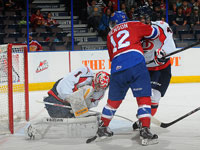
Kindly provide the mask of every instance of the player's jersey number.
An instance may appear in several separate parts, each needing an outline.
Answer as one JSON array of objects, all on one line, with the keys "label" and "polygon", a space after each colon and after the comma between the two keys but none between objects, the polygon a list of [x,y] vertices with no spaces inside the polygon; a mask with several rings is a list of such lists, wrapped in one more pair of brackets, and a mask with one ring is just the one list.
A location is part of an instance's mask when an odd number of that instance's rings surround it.
[{"label": "player's jersey number", "polygon": [[114,53],[119,49],[127,47],[130,45],[130,41],[127,41],[127,38],[130,36],[129,31],[125,30],[123,30],[117,33],[117,39],[118,43],[117,45],[112,35],[111,38],[111,42],[114,48],[113,49],[113,53]]}]

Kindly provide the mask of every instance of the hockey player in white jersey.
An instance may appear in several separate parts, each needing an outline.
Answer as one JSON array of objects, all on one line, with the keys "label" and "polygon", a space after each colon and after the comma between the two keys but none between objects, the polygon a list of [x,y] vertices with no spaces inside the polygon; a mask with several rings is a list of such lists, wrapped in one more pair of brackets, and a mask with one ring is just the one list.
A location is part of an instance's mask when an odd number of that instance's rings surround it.
[{"label": "hockey player in white jersey", "polygon": [[[152,25],[158,29],[160,33],[159,37],[153,40],[147,40],[147,39],[143,41],[143,46],[145,61],[148,62],[152,60],[154,60],[155,61],[147,65],[151,80],[152,93],[151,100],[151,112],[152,116],[154,116],[158,108],[160,99],[164,96],[167,89],[169,85],[171,77],[171,65],[170,58],[163,58],[163,56],[175,51],[176,47],[173,38],[173,33],[167,22],[161,21],[154,21],[156,22],[151,22]],[[138,128],[140,126],[138,121],[133,124],[133,128],[134,130]]]},{"label": "hockey player in white jersey", "polygon": [[[48,97],[44,98],[44,102],[59,104],[63,104],[72,107],[72,112],[71,109],[70,109],[59,107],[54,106],[46,104],[46,108],[51,118],[64,118],[79,117],[83,114],[85,114],[88,110],[87,108],[97,107],[99,101],[103,98],[105,91],[107,88],[109,84],[110,79],[110,75],[102,70],[94,75],[94,72],[88,67],[84,66],[73,71],[61,79],[56,82],[53,87],[49,92],[48,90]],[[74,98],[77,97],[79,98]]]},{"label": "hockey player in white jersey", "polygon": [[[30,124],[25,128],[25,134],[26,138],[31,139],[40,139],[45,133],[46,128],[50,125],[58,125],[62,124],[65,128],[66,126],[68,131],[67,134],[70,136],[76,136],[80,137],[89,136],[93,131],[96,132],[98,125],[98,120],[97,116],[87,117],[90,116],[89,109],[97,106],[99,102],[104,96],[105,92],[109,85],[110,79],[110,75],[106,72],[102,71],[95,73],[88,67],[84,66],[75,70],[68,74],[64,77],[60,79],[54,84],[52,89],[48,91],[48,97],[45,97],[43,101],[44,101],[45,107],[50,117],[51,118],[43,118],[43,119]],[[45,124],[48,126],[44,128],[41,126]],[[68,125],[72,123],[74,125]]]}]

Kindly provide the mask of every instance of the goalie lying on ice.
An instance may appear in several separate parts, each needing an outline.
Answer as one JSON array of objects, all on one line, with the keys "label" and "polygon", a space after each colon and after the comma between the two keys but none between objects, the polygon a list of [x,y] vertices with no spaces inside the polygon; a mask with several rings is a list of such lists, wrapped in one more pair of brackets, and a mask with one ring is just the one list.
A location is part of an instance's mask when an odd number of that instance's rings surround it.
[{"label": "goalie lying on ice", "polygon": [[[89,116],[88,109],[92,108],[97,106],[99,101],[103,98],[105,92],[109,85],[110,79],[110,75],[103,71],[97,72],[95,75],[89,67],[84,67],[77,68],[77,70],[73,71],[67,75],[63,78],[59,80],[54,84],[52,89],[48,91],[48,97],[45,97],[44,100],[45,107],[50,117],[51,118],[43,118],[40,120],[33,121],[26,126],[25,131],[25,137],[28,139],[40,139],[45,137],[47,133],[58,131],[56,133],[60,131],[57,127],[62,125],[62,132],[68,137],[89,137],[95,134],[97,130],[98,126],[98,116]],[[49,130],[50,126],[52,130]],[[52,128],[57,128],[53,130]]]},{"label": "goalie lying on ice", "polygon": [[[48,93],[49,96],[44,98],[45,107],[48,112],[49,116],[53,118],[63,118],[82,117],[87,115],[88,109],[95,107],[99,104],[98,103],[103,97],[107,88],[108,88],[110,79],[110,75],[107,73],[103,71],[97,72],[95,75],[91,69],[91,68],[83,66],[73,71],[61,79],[56,82],[53,87]],[[72,108],[67,108],[50,105],[47,103],[60,104],[69,106]]]}]

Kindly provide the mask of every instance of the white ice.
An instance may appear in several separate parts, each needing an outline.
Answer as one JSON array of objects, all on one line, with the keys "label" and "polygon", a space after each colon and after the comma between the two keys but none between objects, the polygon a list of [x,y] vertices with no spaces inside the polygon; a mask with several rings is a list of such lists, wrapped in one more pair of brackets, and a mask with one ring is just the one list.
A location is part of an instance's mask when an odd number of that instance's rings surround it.
[{"label": "white ice", "polygon": [[[111,121],[110,128],[114,131],[115,135],[110,139],[106,141],[100,142],[96,142],[88,144],[85,143],[86,139],[84,138],[72,138],[72,139],[61,137],[57,131],[54,138],[50,138],[46,137],[45,139],[30,141],[32,140],[25,140],[23,131],[25,124],[15,130],[15,135],[8,135],[0,136],[0,150],[68,150],[66,149],[73,150],[200,150],[200,111],[199,111],[186,118],[167,128],[162,128],[152,124],[151,128],[152,132],[157,133],[159,137],[159,143],[155,145],[145,146],[141,146],[138,131],[133,132],[131,128],[132,122],[116,117]],[[157,113],[155,117],[163,122],[170,122],[191,111],[200,106],[200,83],[192,83],[190,84],[170,84],[169,88],[164,98],[161,99],[159,108]],[[46,91],[39,91],[37,92],[30,92],[30,115],[31,120],[38,119],[43,117],[48,116],[43,104],[36,101],[41,101],[43,97],[47,95]],[[137,106],[135,98],[133,98],[132,94],[129,90],[125,99],[118,110],[116,114],[126,117],[134,121],[136,120],[136,116]],[[92,110],[101,111],[106,102],[106,96],[100,103],[98,107]],[[58,129],[62,132],[62,128]]]}]

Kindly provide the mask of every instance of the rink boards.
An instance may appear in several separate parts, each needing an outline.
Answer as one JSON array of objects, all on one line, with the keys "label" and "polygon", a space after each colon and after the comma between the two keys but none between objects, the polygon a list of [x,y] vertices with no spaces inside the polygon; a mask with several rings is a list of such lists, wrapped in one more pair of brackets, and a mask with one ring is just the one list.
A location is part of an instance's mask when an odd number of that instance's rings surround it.
[{"label": "rink boards", "polygon": [[[107,50],[99,50],[97,51],[91,50],[87,51],[76,51],[68,52],[70,51],[48,52],[31,52],[28,54],[29,58],[28,62],[29,62],[29,91],[40,90],[46,90],[50,89],[55,81],[61,78],[65,75],[72,70],[84,65],[91,67],[94,72],[98,71],[103,70],[107,72],[110,72],[111,63],[110,63],[108,54]],[[175,83],[200,82],[200,69],[198,69],[200,64],[199,60],[200,52],[200,48],[192,48],[185,51],[172,56],[171,55],[172,71],[172,78],[171,83]]]}]

